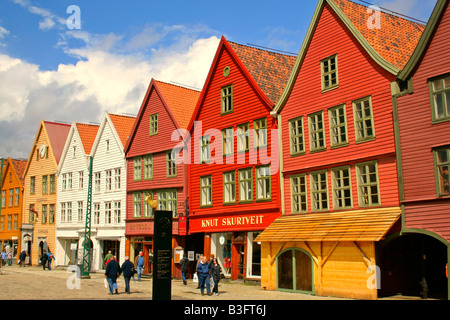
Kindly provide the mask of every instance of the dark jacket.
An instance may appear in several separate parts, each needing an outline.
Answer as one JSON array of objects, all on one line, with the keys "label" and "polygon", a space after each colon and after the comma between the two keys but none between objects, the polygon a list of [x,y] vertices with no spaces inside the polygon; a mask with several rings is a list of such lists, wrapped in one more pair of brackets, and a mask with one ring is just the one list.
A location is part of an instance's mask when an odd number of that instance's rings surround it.
[{"label": "dark jacket", "polygon": [[134,274],[133,272],[132,274],[132,269],[134,269],[134,265],[130,260],[126,260],[122,265],[120,270],[124,277],[129,278],[131,278]]},{"label": "dark jacket", "polygon": [[211,266],[211,277],[212,275],[214,279],[219,279],[220,277],[221,268],[219,264],[217,264],[217,266],[213,264]]},{"label": "dark jacket", "polygon": [[20,261],[25,260],[26,256],[26,251],[22,251],[20,254],[19,259],[22,260]]},{"label": "dark jacket", "polygon": [[107,277],[108,278],[115,280],[117,279],[118,275],[120,275],[121,272],[119,264],[116,260],[111,260],[107,265],[106,267],[105,274]]},{"label": "dark jacket", "polygon": [[44,253],[40,258],[40,260],[41,264],[45,264],[48,260],[48,258],[47,254]]},{"label": "dark jacket", "polygon": [[197,267],[197,273],[200,274],[206,275],[209,274],[209,264],[208,262],[204,263],[200,262]]},{"label": "dark jacket", "polygon": [[188,267],[189,269],[190,262],[186,256],[184,256],[180,262],[181,272],[188,272]]}]

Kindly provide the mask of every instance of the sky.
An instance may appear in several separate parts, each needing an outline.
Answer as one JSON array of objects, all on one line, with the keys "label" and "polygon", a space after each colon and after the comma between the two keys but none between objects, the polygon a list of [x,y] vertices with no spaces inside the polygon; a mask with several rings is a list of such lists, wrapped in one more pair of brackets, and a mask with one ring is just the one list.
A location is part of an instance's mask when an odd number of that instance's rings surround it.
[{"label": "sky", "polygon": [[[102,0],[0,0],[0,157],[28,158],[41,120],[67,122],[98,123],[105,111],[117,114],[137,114],[148,86],[152,78],[202,89],[221,36],[238,43],[255,45],[298,54],[317,4],[317,0],[282,0],[278,2],[264,0],[194,1],[167,0],[161,1],[136,0],[130,1]],[[435,4],[436,0],[368,0],[373,4],[427,22]]]}]

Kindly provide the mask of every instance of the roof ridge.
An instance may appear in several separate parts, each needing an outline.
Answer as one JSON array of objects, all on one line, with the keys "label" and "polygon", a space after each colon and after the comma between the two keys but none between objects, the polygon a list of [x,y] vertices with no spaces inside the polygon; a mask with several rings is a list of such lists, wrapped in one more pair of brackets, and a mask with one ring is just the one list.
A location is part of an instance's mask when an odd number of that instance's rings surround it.
[{"label": "roof ridge", "polygon": [[165,81],[157,80],[155,78],[155,82],[162,84],[165,84],[179,88],[193,91],[197,92],[201,92],[201,89],[182,84],[179,84],[171,82],[170,83]]},{"label": "roof ridge", "polygon": [[246,45],[232,41],[227,40],[227,42],[233,44],[246,47],[249,48],[266,52],[289,57],[296,56],[298,55],[294,53],[290,53],[275,49],[263,47],[262,46],[252,45],[248,44]]}]

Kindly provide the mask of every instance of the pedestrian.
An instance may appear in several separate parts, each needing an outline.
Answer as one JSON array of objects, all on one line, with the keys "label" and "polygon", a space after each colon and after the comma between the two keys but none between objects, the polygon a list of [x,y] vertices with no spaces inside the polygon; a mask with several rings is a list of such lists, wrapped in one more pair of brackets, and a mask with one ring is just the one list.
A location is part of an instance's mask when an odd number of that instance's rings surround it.
[{"label": "pedestrian", "polygon": [[183,257],[180,262],[181,272],[182,272],[183,284],[186,285],[187,283],[187,275],[190,264],[190,263],[185,253],[184,252]]},{"label": "pedestrian", "polygon": [[212,295],[210,287],[209,278],[209,274],[210,270],[208,261],[207,260],[206,256],[204,256],[202,260],[198,262],[197,269],[197,275],[198,277],[200,290],[202,295],[205,295],[204,290],[206,285],[206,290],[208,295]]},{"label": "pedestrian", "polygon": [[111,251],[109,250],[107,254],[104,259],[104,266],[106,267],[107,264],[113,255]]},{"label": "pedestrian", "polygon": [[214,258],[211,267],[211,276],[213,280],[214,284],[213,292],[215,295],[219,295],[218,290],[218,286],[220,279],[220,274],[222,270],[216,258]]},{"label": "pedestrian", "polygon": [[19,258],[20,267],[24,267],[25,263],[26,255],[26,251],[24,250],[20,253]]},{"label": "pedestrian", "polygon": [[51,266],[52,260],[55,260],[55,258],[53,254],[51,253],[50,248],[47,254],[48,258],[48,269],[51,270]]},{"label": "pedestrian", "polygon": [[140,250],[139,255],[135,260],[135,262],[138,278],[139,283],[141,280],[141,276],[143,272],[144,262],[143,252],[141,251]]},{"label": "pedestrian", "polygon": [[5,266],[7,257],[6,249],[4,249],[1,253],[0,255],[1,259],[2,266]]},{"label": "pedestrian", "polygon": [[109,288],[110,294],[114,294],[114,289],[116,294],[118,294],[117,278],[119,277],[121,272],[119,264],[117,261],[115,256],[112,256],[108,264],[107,264],[105,272],[105,276],[109,284]]},{"label": "pedestrian", "polygon": [[198,285],[196,289],[200,289],[200,284],[198,278],[197,269],[200,262],[203,261],[204,255],[202,254],[200,254],[199,259],[198,258],[196,266],[195,269],[194,281],[196,276],[197,280],[196,278]]},{"label": "pedestrian", "polygon": [[40,260],[40,262],[43,267],[43,270],[45,270],[45,267],[48,260],[48,256],[45,252],[41,255]]},{"label": "pedestrian", "polygon": [[7,254],[7,260],[8,266],[11,266],[12,264],[12,253],[10,250]]},{"label": "pedestrian", "polygon": [[125,284],[125,292],[128,294],[130,294],[130,280],[132,276],[133,276],[135,271],[134,264],[130,261],[128,256],[125,256],[125,260],[120,269],[122,274],[124,278]]}]

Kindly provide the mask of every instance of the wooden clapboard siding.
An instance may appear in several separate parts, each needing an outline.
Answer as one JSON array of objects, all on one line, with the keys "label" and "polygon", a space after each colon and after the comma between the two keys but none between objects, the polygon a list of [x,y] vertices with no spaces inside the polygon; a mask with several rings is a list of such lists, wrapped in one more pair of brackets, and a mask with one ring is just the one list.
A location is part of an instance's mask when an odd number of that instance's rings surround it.
[{"label": "wooden clapboard siding", "polygon": [[[189,168],[189,191],[190,213],[194,215],[191,219],[205,215],[224,215],[239,212],[246,214],[268,211],[276,212],[280,210],[279,198],[278,151],[276,137],[272,137],[272,130],[277,130],[277,122],[270,114],[273,104],[264,94],[225,38],[222,38],[195,113],[189,129],[191,136],[191,164]],[[267,121],[268,146],[259,150],[254,149],[254,136],[250,133],[249,146],[250,151],[241,155],[237,153],[237,137],[234,138],[234,151],[233,160],[230,164],[223,155],[221,130],[232,128],[236,133],[238,125],[249,123],[249,130],[254,129],[254,121],[265,117]],[[270,201],[256,201],[256,177],[255,168],[262,164],[258,154],[263,153],[275,160],[271,164],[272,173],[271,182],[272,197]],[[239,187],[238,170],[252,168],[253,176],[253,199],[252,203],[239,204]],[[224,204],[223,195],[223,173],[232,171],[236,172],[236,204]],[[201,177],[212,175],[212,206],[201,208],[200,183]],[[233,84],[233,113],[221,115],[221,88]],[[213,138],[211,144],[211,164],[200,164],[200,155],[199,140],[202,136],[211,134]],[[226,67],[230,67],[230,74],[227,78],[222,73]],[[197,121],[197,125],[201,125],[201,130],[194,128],[193,121]],[[245,163],[238,161],[238,157],[245,157]],[[271,147],[273,142],[276,147]]]},{"label": "wooden clapboard siding", "polygon": [[[332,199],[331,168],[350,165],[353,202],[353,209],[358,209],[356,164],[374,160],[378,163],[379,182],[382,206],[399,206],[397,175],[395,153],[394,127],[392,115],[392,103],[390,83],[396,79],[371,58],[328,4],[325,4],[298,75],[291,92],[281,112],[282,120],[283,166],[284,173],[285,213],[292,213],[291,203],[290,178],[293,174],[310,172],[324,169],[328,171],[329,207],[333,211]],[[356,142],[353,102],[366,97],[371,97],[375,133],[376,139],[361,143]],[[345,104],[347,124],[348,146],[331,148],[330,127],[328,109]],[[326,151],[310,152],[310,142],[308,120],[308,115],[322,111],[325,131]],[[324,59],[337,53],[338,67],[339,87],[322,93],[320,61]],[[303,116],[305,155],[291,156],[290,149],[289,120]],[[307,176],[308,194],[308,209],[311,213],[311,202],[309,176]]]},{"label": "wooden clapboard siding", "polygon": [[448,241],[450,240],[450,197],[438,198],[437,194],[434,162],[432,148],[440,146],[449,145],[450,122],[433,124],[432,120],[429,84],[429,79],[450,73],[450,52],[448,48],[448,42],[450,38],[450,20],[449,1],[443,1],[437,2],[437,8],[441,5],[440,11],[435,10],[429,22],[436,24],[427,36],[420,41],[424,49],[422,54],[417,57],[417,65],[410,65],[411,71],[410,78],[401,80],[412,80],[412,92],[396,97],[399,122],[399,129],[405,212],[405,228],[411,228],[424,229],[442,236]]}]

